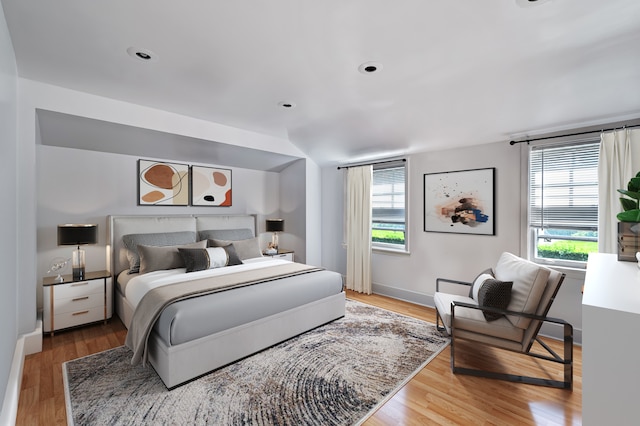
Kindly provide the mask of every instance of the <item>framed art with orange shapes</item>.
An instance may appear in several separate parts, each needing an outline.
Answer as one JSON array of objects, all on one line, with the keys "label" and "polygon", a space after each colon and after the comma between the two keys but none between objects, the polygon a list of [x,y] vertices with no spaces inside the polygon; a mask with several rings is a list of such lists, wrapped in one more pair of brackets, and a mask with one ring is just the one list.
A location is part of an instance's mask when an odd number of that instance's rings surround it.
[{"label": "framed art with orange shapes", "polygon": [[199,166],[191,166],[191,206],[208,206],[225,207],[232,206],[232,171],[228,169],[224,169]]},{"label": "framed art with orange shapes", "polygon": [[184,164],[138,159],[138,205],[189,206],[189,187],[190,183],[189,174],[189,164]]}]

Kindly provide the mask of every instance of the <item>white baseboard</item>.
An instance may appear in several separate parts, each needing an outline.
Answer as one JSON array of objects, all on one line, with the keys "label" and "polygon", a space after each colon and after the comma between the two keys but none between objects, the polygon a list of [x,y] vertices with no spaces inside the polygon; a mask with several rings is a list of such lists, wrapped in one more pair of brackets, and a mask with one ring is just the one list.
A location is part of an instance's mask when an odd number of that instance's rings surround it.
[{"label": "white baseboard", "polygon": [[17,339],[4,399],[0,416],[0,425],[15,425],[21,388],[25,355],[42,352],[42,320],[40,314],[36,322],[36,327],[34,331],[22,335]]},{"label": "white baseboard", "polygon": [[23,336],[25,340],[24,345],[25,356],[36,353],[42,352],[43,336],[43,323],[41,318],[38,318],[36,322],[36,328],[33,332],[25,334]]},{"label": "white baseboard", "polygon": [[25,354],[24,351],[24,346],[25,338],[21,335],[16,344],[13,359],[4,399],[0,416],[0,425],[15,425],[17,414],[20,391],[21,386]]},{"label": "white baseboard", "polygon": [[426,294],[411,291],[387,286],[379,284],[373,283],[372,288],[373,293],[416,304],[433,308],[435,307],[433,297]]}]

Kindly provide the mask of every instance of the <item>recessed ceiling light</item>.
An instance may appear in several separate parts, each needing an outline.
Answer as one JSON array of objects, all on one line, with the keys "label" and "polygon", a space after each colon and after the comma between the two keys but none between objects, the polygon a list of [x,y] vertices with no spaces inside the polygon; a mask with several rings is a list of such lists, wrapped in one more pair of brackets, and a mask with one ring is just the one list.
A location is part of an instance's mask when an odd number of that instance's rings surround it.
[{"label": "recessed ceiling light", "polygon": [[142,48],[130,47],[127,49],[127,53],[132,57],[141,61],[148,62],[155,62],[158,60],[158,56],[150,50]]},{"label": "recessed ceiling light", "polygon": [[282,101],[278,103],[278,106],[287,109],[295,108],[296,104],[293,102],[286,101]]},{"label": "recessed ceiling light", "polygon": [[364,74],[369,74],[377,72],[381,70],[383,65],[377,62],[365,62],[358,67],[359,72],[363,73]]},{"label": "recessed ceiling light", "polygon": [[537,6],[544,3],[548,2],[550,0],[515,0],[516,4],[520,6],[521,7],[528,7]]}]

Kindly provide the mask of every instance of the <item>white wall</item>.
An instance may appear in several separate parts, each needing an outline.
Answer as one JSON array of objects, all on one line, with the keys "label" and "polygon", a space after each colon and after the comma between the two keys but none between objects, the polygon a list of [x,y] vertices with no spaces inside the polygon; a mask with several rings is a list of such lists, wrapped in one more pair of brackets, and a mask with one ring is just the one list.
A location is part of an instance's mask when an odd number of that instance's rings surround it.
[{"label": "white wall", "polygon": [[0,149],[2,153],[0,157],[0,182],[2,182],[2,199],[0,213],[0,222],[3,228],[0,243],[0,271],[2,271],[0,307],[0,401],[4,401],[8,380],[17,339],[19,333],[17,319],[17,314],[19,278],[16,246],[18,242],[17,235],[18,220],[17,209],[17,75],[16,63],[2,7],[0,7]]},{"label": "white wall", "polygon": [[[522,231],[521,199],[526,196],[521,190],[520,148],[503,142],[465,148],[421,153],[409,157],[409,254],[394,254],[378,251],[374,252],[372,262],[372,275],[374,292],[426,305],[433,306],[436,278],[443,277],[470,281],[481,271],[494,264],[503,250],[520,254]],[[483,168],[496,167],[496,235],[492,236],[423,232],[423,174],[430,173]],[[325,168],[322,173],[323,185],[323,266],[344,273],[346,272],[346,251],[342,246],[342,223],[343,187],[342,172],[332,168]],[[582,272],[571,271],[564,283],[550,313],[573,324],[576,329],[576,339],[581,339],[581,288],[584,277]]]}]

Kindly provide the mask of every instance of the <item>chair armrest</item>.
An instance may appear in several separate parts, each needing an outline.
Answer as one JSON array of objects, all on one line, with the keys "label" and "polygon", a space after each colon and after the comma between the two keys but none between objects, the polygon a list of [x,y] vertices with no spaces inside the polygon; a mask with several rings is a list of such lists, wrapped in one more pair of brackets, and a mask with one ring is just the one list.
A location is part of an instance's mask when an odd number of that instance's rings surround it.
[{"label": "chair armrest", "polygon": [[456,280],[444,278],[437,278],[436,281],[436,291],[439,291],[440,284],[441,282],[446,283],[461,285],[467,286],[471,286],[474,284],[473,283]]},{"label": "chair armrest", "polygon": [[534,314],[530,314],[522,312],[511,311],[503,309],[486,306],[481,306],[458,301],[451,302],[452,312],[452,316],[455,316],[454,312],[456,307],[462,307],[480,310],[484,312],[498,313],[499,314],[517,316],[525,318],[564,325],[568,325],[572,327],[571,324],[561,319],[550,317],[545,317]]}]

